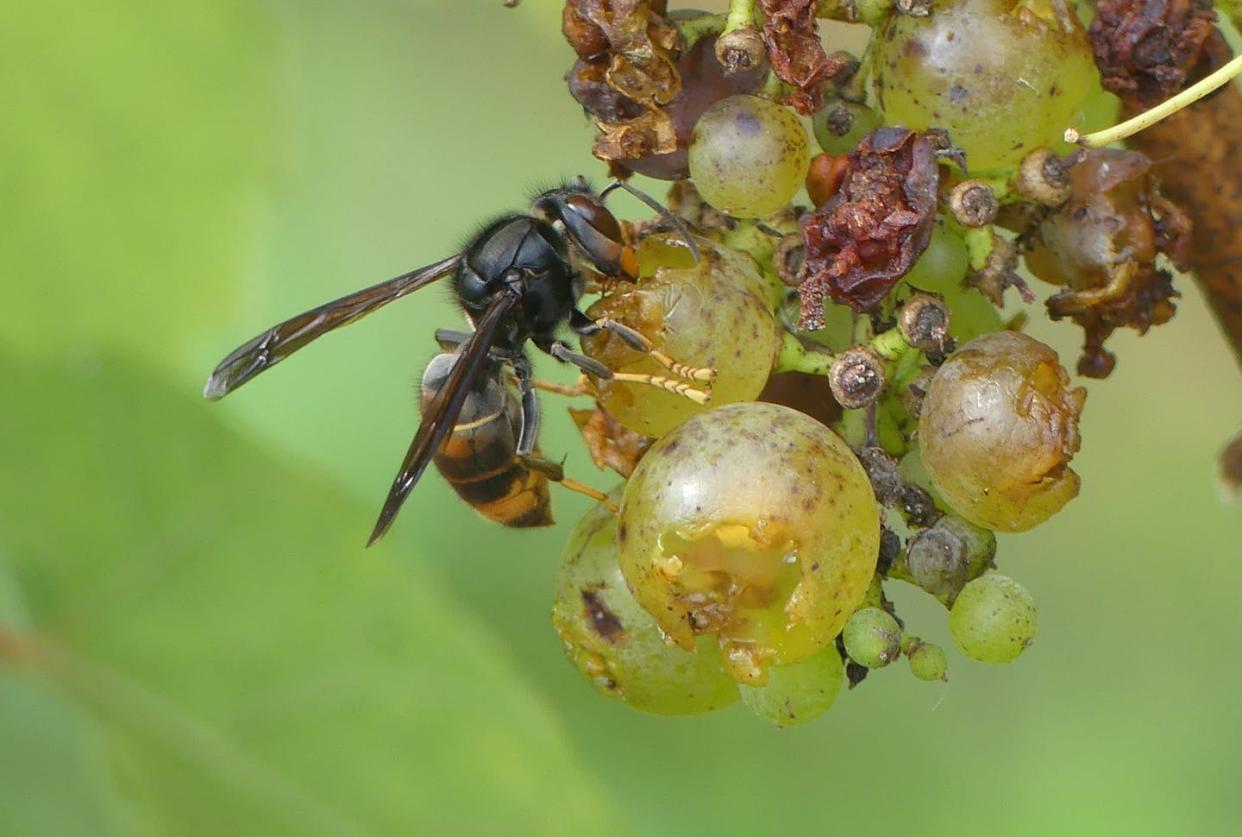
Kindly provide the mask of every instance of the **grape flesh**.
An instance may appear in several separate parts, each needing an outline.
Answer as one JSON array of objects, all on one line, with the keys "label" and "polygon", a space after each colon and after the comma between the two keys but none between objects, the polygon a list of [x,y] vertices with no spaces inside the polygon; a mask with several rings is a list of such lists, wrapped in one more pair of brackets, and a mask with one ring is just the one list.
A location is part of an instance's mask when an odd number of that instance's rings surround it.
[{"label": "grape flesh", "polygon": [[1032,643],[1037,629],[1037,614],[1033,598],[1025,588],[1010,577],[994,573],[988,573],[968,583],[957,597],[949,616],[950,631],[955,643],[964,654],[977,661],[987,663],[1003,663],[1012,661]]},{"label": "grape flesh", "polygon": [[1005,331],[978,337],[951,356],[934,375],[922,404],[918,431],[922,462],[939,496],[964,519],[990,530],[1006,532],[1025,531],[1051,517],[1079,492],[1079,477],[1068,465],[1080,444],[1078,421],[1087,394],[1082,388],[1068,389],[1069,377],[1051,348],[1023,334]]},{"label": "grape flesh", "polygon": [[798,411],[772,404],[745,402],[712,410],[694,417],[658,441],[640,461],[624,490],[618,533],[621,569],[636,598],[670,638],[689,651],[703,634],[714,635],[725,653],[727,670],[739,683],[763,685],[771,665],[786,665],[808,658],[838,635],[846,619],[862,599],[876,568],[880,531],[878,510],[867,475],[846,444],[825,426]]},{"label": "grape flesh", "polygon": [[1013,4],[1012,0],[936,0],[928,17],[892,14],[875,39],[875,93],[884,123],[922,130],[933,126],[947,129],[953,143],[964,150],[972,173],[1003,170],[1015,165],[1033,149],[1053,143],[1072,122],[1096,86],[1097,71],[1086,35],[1071,12],[1058,17],[1049,6],[1034,2]]},{"label": "grape flesh", "polygon": [[803,183],[809,166],[809,143],[803,124],[792,111],[767,99],[748,95],[736,95],[721,100],[704,112],[696,124],[689,148],[689,171],[703,198],[716,210],[741,218],[758,218],[772,214],[789,202]]},{"label": "grape flesh", "polygon": [[[755,399],[761,392],[775,364],[780,344],[780,329],[769,304],[763,278],[751,257],[705,239],[698,240],[702,257],[696,265],[677,235],[646,237],[638,249],[641,278],[592,304],[587,313],[593,318],[610,317],[640,331],[664,353],[684,363],[715,368],[717,376],[711,387],[710,405],[705,406],[655,387],[627,382],[600,380],[597,385],[599,404],[631,431],[656,438],[708,407]],[[669,371],[608,332],[582,339],[583,351],[615,371],[669,376]]]},{"label": "grape flesh", "polygon": [[557,576],[552,621],[563,642],[567,656],[598,692],[642,710],[659,714],[697,714],[725,707],[739,699],[736,683],[723,672],[720,649],[708,638],[703,638],[692,652],[667,644],[653,619],[639,606],[628,589],[619,568],[616,542],[617,516],[598,504],[576,525],[565,548]]},{"label": "grape flesh", "polygon": [[844,664],[834,644],[830,644],[806,659],[784,666],[774,666],[769,669],[768,682],[761,686],[739,686],[742,702],[757,715],[781,727],[805,724],[819,717],[831,708],[840,693],[845,671]]}]

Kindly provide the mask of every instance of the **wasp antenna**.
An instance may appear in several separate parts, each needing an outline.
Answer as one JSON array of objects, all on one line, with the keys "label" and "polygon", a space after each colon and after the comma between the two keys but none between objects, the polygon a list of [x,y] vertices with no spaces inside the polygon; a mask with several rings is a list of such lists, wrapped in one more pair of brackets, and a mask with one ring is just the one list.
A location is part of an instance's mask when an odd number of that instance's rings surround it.
[{"label": "wasp antenna", "polygon": [[600,200],[605,199],[608,194],[616,189],[622,189],[630,194],[658,213],[661,217],[673,225],[686,242],[695,262],[699,262],[701,257],[699,249],[685,222],[649,195],[624,181],[616,180],[600,193]]}]

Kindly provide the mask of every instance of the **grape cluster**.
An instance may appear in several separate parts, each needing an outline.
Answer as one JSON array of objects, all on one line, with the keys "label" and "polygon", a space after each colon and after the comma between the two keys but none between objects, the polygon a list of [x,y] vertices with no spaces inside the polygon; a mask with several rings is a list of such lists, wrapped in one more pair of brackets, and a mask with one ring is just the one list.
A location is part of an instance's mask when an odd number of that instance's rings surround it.
[{"label": "grape cluster", "polygon": [[[997,571],[997,532],[1021,532],[1046,522],[1079,493],[1073,467],[1086,394],[1048,346],[1021,332],[1023,318],[1003,314],[1009,288],[1031,302],[1030,275],[1054,286],[1047,313],[1076,322],[1087,334],[1079,374],[1104,378],[1114,363],[1102,342],[1117,327],[1145,330],[1172,316],[1174,291],[1164,261],[1181,264],[1190,224],[1149,175],[1150,161],[1137,152],[1071,150],[1060,139],[1064,129],[1101,109],[1100,60],[1109,84],[1138,59],[1133,22],[1117,0],[1087,34],[1075,5],[1024,0],[732,1],[727,15],[669,10],[666,3],[568,0],[564,31],[578,53],[569,88],[601,128],[595,151],[617,173],[640,171],[672,181],[668,216],[626,226],[637,278],[599,277],[590,316],[624,322],[650,339],[663,361],[606,330],[583,339],[583,352],[614,370],[658,375],[676,360],[714,371],[700,400],[632,378],[582,381],[595,406],[573,412],[594,459],[626,480],[578,523],[565,550],[557,581],[554,622],[570,659],[597,690],[642,710],[667,714],[705,713],[738,702],[778,726],[805,723],[828,711],[842,690],[903,658],[918,681],[947,679],[946,650],[911,631],[886,594],[893,583],[915,586],[942,605],[953,646],[983,664],[1011,662],[1032,644],[1038,625],[1032,596],[1018,581]],[[815,29],[820,16],[865,22],[873,28],[873,43],[861,58],[825,49]],[[1190,78],[1194,56],[1170,49],[1168,74],[1145,52],[1142,79]],[[1191,18],[1203,43],[1212,13],[1198,7]],[[1129,21],[1112,42],[1106,29],[1112,19]]]}]

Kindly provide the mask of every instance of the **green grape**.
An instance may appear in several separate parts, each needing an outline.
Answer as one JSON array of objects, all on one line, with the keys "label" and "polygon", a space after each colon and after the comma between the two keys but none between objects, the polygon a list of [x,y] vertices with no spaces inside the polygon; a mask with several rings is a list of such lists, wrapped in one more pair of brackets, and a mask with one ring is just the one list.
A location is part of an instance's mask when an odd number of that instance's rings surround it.
[{"label": "green grape", "polygon": [[1073,121],[1098,82],[1090,43],[1071,10],[1058,16],[1055,5],[1033,0],[1027,3],[1010,0],[934,0],[929,17],[893,13],[875,39],[874,80],[877,105],[885,124],[899,125],[918,130],[935,127],[947,129],[954,144],[962,148],[973,173],[1004,170],[1017,164],[1031,150],[1055,142]]},{"label": "green grape", "polygon": [[1032,643],[1037,629],[1037,614],[1033,598],[1027,590],[1011,578],[995,573],[988,573],[968,583],[956,599],[949,615],[949,628],[955,643],[964,654],[977,661],[987,663],[1003,663],[1012,661]]},{"label": "green grape", "polygon": [[[642,435],[658,437],[710,406],[753,400],[764,387],[776,361],[780,344],[780,330],[767,299],[767,287],[752,258],[705,239],[698,240],[702,256],[696,265],[676,235],[645,238],[638,250],[641,277],[634,285],[622,285],[587,309],[592,318],[610,317],[643,333],[664,353],[683,363],[714,368],[718,374],[710,389],[711,397],[708,407],[651,385],[603,380],[597,386],[600,404],[623,425]],[[615,371],[670,376],[670,371],[606,331],[582,340],[583,351]]]},{"label": "green grape", "polygon": [[616,542],[617,516],[599,504],[582,518],[569,537],[557,575],[552,621],[563,642],[567,656],[601,694],[618,699],[638,709],[660,714],[697,714],[721,708],[738,700],[738,690],[734,681],[723,672],[720,649],[706,637],[692,653],[666,643],[653,619],[636,603],[619,570]]},{"label": "green grape", "polygon": [[928,247],[903,279],[910,287],[940,295],[950,309],[949,335],[960,345],[982,334],[1000,330],[1004,325],[995,306],[976,289],[964,283],[969,267],[969,254],[965,243],[960,235],[949,228],[942,218],[937,218]]},{"label": "green grape", "polygon": [[726,668],[740,683],[764,684],[770,665],[785,665],[807,658],[835,638],[864,595],[876,568],[880,536],[879,513],[866,473],[844,442],[824,425],[790,408],[764,403],[742,403],[700,413],[659,440],[641,460],[624,489],[618,533],[621,569],[639,604],[651,614],[668,636],[687,650],[695,647],[697,635],[714,634],[725,652]]},{"label": "green grape", "polygon": [[1002,331],[978,337],[952,355],[937,371],[922,402],[918,432],[922,463],[941,498],[963,518],[993,531],[1014,532],[1027,530],[1049,518],[1078,493],[1079,477],[1068,465],[1080,444],[1078,421],[1087,394],[1082,388],[1068,389],[1069,377],[1051,348],[1021,333]]},{"label": "green grape", "polygon": [[947,680],[947,659],[944,651],[940,646],[922,641],[917,641],[907,654],[907,658],[911,673],[918,679],[925,681]]},{"label": "green grape", "polygon": [[867,106],[832,97],[826,99],[824,106],[814,116],[812,120],[813,131],[818,144],[824,152],[835,155],[849,154],[855,148],[863,137],[881,125],[876,112]]},{"label": "green grape", "polygon": [[742,702],[757,715],[781,727],[805,724],[819,717],[831,708],[840,692],[844,676],[844,664],[834,644],[830,644],[804,660],[783,666],[774,666],[769,669],[768,683],[761,686],[742,685],[740,689]]},{"label": "green grape", "polygon": [[866,607],[855,612],[845,624],[842,636],[847,654],[854,661],[870,669],[884,667],[900,656],[902,629],[893,616],[884,609],[877,607]]},{"label": "green grape", "polygon": [[705,201],[717,210],[741,218],[756,218],[770,215],[788,203],[803,184],[809,165],[809,143],[803,125],[792,111],[770,100],[748,95],[735,95],[721,100],[705,111],[696,124],[689,148],[689,172]]}]

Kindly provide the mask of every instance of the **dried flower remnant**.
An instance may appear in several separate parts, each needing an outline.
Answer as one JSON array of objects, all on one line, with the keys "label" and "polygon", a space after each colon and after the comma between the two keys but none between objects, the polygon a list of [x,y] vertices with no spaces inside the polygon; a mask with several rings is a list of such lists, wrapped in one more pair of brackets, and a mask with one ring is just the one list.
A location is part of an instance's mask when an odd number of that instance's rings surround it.
[{"label": "dried flower remnant", "polygon": [[860,313],[874,308],[918,259],[930,240],[936,208],[939,177],[936,139],[927,134],[889,127],[876,130],[863,139],[849,157],[849,169],[837,194],[825,205],[804,217],[802,224],[807,246],[804,268],[806,278],[799,288],[802,305],[800,329],[811,330],[823,326],[823,306],[826,299],[849,305]]},{"label": "dried flower remnant", "polygon": [[608,467],[627,478],[654,440],[627,429],[601,407],[597,406],[594,410],[584,409],[573,409],[569,411],[573,422],[584,438],[593,462],[600,468]]},{"label": "dried flower remnant", "polygon": [[1115,329],[1129,326],[1141,332],[1168,321],[1175,311],[1170,273],[1154,264],[1157,254],[1164,254],[1177,266],[1184,269],[1190,245],[1190,221],[1179,208],[1161,195],[1150,173],[1151,161],[1140,152],[1103,149],[1083,152],[1071,171],[1072,190],[1069,200],[1037,227],[1026,262],[1031,271],[1041,279],[1067,288],[1048,300],[1047,307],[1053,319],[1072,318],[1085,332],[1084,353],[1078,364],[1079,373],[1089,377],[1106,378],[1116,362],[1102,344]]},{"label": "dried flower remnant", "polygon": [[811,116],[823,106],[822,82],[856,69],[856,62],[849,56],[842,53],[827,56],[819,38],[816,14],[819,0],[760,0],[759,4],[766,18],[763,35],[772,69],[778,78],[796,88],[788,95],[788,102],[801,114]]},{"label": "dried flower remnant", "polygon": [[613,175],[622,176],[635,172],[668,181],[687,177],[686,150],[695,123],[704,110],[723,97],[756,89],[762,78],[762,70],[727,74],[715,56],[715,37],[702,38],[686,49],[672,21],[664,16],[664,3],[612,0],[569,0],[565,7],[563,32],[580,57],[566,77],[571,94],[594,120],[600,132],[591,151],[598,158],[611,164]]},{"label": "dried flower remnant", "polygon": [[1228,59],[1230,51],[1223,37],[1212,23],[1217,19],[1210,0],[1101,0],[1097,6],[1097,14],[1088,32],[1104,87],[1123,99],[1128,107],[1140,110],[1158,104],[1218,67]]}]

